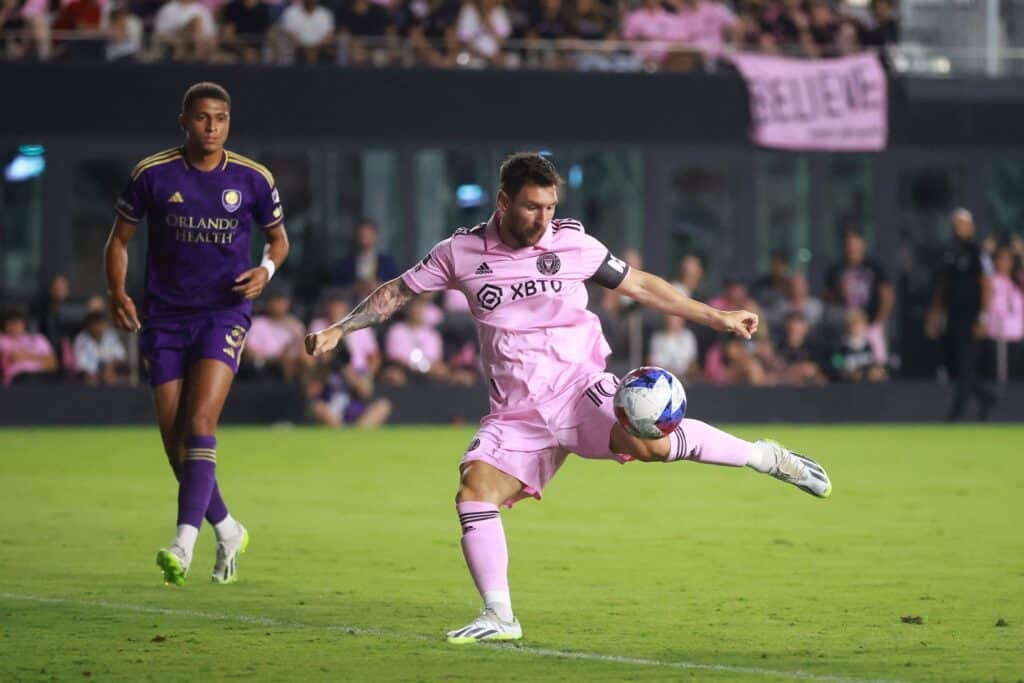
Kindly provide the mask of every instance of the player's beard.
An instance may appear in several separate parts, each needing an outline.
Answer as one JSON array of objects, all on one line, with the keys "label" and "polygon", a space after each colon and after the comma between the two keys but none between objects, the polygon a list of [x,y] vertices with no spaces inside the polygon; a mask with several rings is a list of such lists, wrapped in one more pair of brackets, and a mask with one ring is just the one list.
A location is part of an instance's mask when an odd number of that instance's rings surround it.
[{"label": "player's beard", "polygon": [[537,229],[531,221],[523,226],[509,225],[506,231],[507,236],[513,241],[516,248],[524,248],[536,244],[544,233],[545,226]]}]

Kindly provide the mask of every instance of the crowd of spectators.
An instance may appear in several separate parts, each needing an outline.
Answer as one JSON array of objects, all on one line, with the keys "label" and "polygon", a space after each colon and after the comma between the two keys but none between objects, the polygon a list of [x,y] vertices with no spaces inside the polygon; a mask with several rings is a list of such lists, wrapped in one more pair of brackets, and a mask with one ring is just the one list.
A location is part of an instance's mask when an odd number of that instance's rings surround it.
[{"label": "crowd of spectators", "polygon": [[699,0],[306,0],[0,0],[0,54],[8,59],[91,59],[147,61],[175,60],[219,63],[336,64],[454,67],[531,67],[632,70],[644,68],[689,69],[712,63],[730,50],[758,51],[815,57],[845,54],[898,42],[899,28],[893,0],[870,0],[870,5],[842,0]]},{"label": "crowd of spectators", "polygon": [[[720,309],[746,309],[759,313],[761,324],[753,340],[746,341],[640,308],[616,291],[593,287],[589,307],[597,315],[613,350],[611,370],[622,373],[638,362],[666,367],[689,384],[777,386],[820,386],[832,382],[881,382],[899,375],[899,356],[890,349],[895,292],[887,272],[870,256],[864,236],[852,230],[844,235],[842,257],[826,269],[823,289],[813,292],[806,275],[794,266],[784,248],[772,251],[768,271],[753,279],[726,278],[718,289],[707,286],[702,259],[694,253],[682,258],[672,284],[686,294]],[[345,338],[339,352],[314,360],[303,351],[304,335],[342,318],[377,285],[400,274],[395,259],[377,246],[377,225],[365,219],[356,228],[351,253],[328,269],[328,281],[315,301],[294,301],[287,283],[287,270],[272,281],[257,305],[241,362],[239,381],[262,380],[294,383],[306,393],[311,418],[327,426],[378,426],[388,419],[392,406],[376,392],[380,385],[401,387],[414,383],[471,386],[481,381],[476,335],[466,298],[456,291],[418,297],[384,327],[362,330]],[[73,297],[66,276],[54,276],[36,303],[24,309],[6,308],[0,340],[0,370],[4,384],[68,381],[113,385],[136,381],[141,373],[132,339],[112,329],[103,297]],[[992,237],[981,242],[981,253],[990,293],[975,335],[989,345],[983,364],[993,376],[997,343],[1005,350],[1004,361],[1012,377],[1024,377],[1024,239]],[[644,267],[639,251],[627,248],[620,255],[634,267]]]}]

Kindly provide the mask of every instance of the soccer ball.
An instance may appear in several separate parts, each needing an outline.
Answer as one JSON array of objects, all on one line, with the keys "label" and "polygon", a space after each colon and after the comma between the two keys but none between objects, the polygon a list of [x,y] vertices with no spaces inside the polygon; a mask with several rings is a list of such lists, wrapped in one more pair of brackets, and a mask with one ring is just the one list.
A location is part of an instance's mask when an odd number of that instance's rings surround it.
[{"label": "soccer ball", "polygon": [[685,415],[687,403],[684,389],[679,379],[670,372],[659,367],[638,367],[624,376],[614,396],[613,405],[617,420],[627,432],[639,438],[656,439],[671,433],[679,424]]}]

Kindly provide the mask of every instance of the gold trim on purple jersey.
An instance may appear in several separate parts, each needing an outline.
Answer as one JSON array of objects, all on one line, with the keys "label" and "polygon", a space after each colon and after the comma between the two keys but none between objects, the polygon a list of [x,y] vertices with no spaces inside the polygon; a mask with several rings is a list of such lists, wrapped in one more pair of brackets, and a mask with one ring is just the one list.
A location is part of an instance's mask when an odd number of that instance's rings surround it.
[{"label": "gold trim on purple jersey", "polygon": [[181,148],[174,148],[147,157],[140,161],[134,168],[131,175],[133,181],[137,179],[139,175],[147,169],[152,167],[173,161],[180,157],[184,158],[181,152]]},{"label": "gold trim on purple jersey", "polygon": [[225,150],[226,154],[227,163],[235,163],[242,166],[250,168],[261,174],[268,183],[271,189],[275,187],[275,181],[269,169],[261,164],[234,152]]}]

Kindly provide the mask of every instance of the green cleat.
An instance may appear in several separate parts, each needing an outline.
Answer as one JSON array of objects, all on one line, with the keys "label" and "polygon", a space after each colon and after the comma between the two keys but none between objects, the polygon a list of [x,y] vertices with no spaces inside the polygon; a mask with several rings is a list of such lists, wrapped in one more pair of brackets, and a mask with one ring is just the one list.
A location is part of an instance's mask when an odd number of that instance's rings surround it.
[{"label": "green cleat", "polygon": [[157,555],[156,562],[163,574],[165,585],[171,585],[182,586],[185,582],[185,577],[188,570],[188,563],[181,548],[173,545],[169,548],[160,550]]}]

